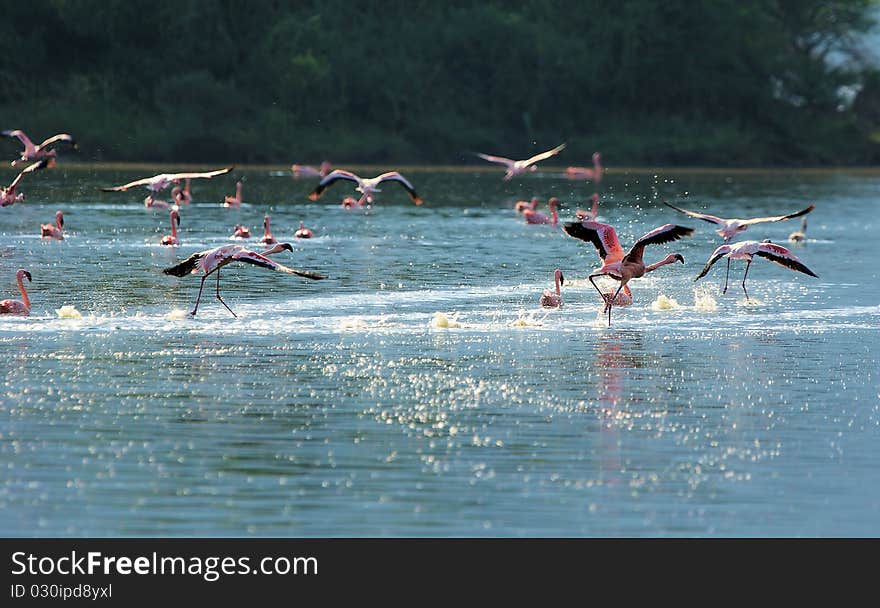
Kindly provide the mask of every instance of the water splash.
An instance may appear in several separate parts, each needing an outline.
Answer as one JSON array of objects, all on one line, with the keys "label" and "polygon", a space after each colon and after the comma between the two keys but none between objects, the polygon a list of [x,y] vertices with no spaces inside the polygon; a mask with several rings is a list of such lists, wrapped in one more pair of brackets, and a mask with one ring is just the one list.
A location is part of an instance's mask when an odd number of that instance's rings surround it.
[{"label": "water splash", "polygon": [[173,321],[185,320],[189,317],[189,313],[182,309],[174,308],[165,315],[166,319]]},{"label": "water splash", "polygon": [[82,315],[74,306],[70,305],[64,305],[60,308],[55,310],[55,311],[59,318],[66,319],[81,319]]},{"label": "water splash", "polygon": [[704,312],[715,312],[718,308],[717,302],[713,295],[711,295],[711,288],[701,286],[694,289],[694,308]]},{"label": "water splash", "polygon": [[655,301],[651,303],[651,308],[657,311],[678,309],[682,307],[675,299],[668,297],[663,294],[660,294]]},{"label": "water splash", "polygon": [[441,312],[435,312],[434,316],[429,324],[430,327],[437,328],[459,328],[463,325],[457,320],[458,313],[454,313],[449,316]]}]

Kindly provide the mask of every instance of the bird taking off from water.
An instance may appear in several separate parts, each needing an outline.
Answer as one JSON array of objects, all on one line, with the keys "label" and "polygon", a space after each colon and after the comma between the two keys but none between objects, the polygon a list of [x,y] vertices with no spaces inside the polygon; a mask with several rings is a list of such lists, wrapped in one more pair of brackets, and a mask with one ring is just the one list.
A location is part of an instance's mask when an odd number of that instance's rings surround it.
[{"label": "bird taking off from water", "polygon": [[379,192],[378,185],[383,182],[390,181],[399,183],[408,193],[412,201],[417,205],[421,205],[423,202],[409,181],[397,172],[387,172],[373,178],[363,178],[351,172],[343,170],[335,170],[322,179],[316,188],[308,195],[309,199],[315,201],[334,183],[340,180],[350,181],[356,184],[355,190],[361,192],[362,194],[356,206],[371,205],[373,201],[374,192]]},{"label": "bird taking off from water", "polygon": [[812,211],[816,206],[811,205],[804,209],[787,215],[770,217],[762,217],[746,219],[727,219],[707,214],[686,210],[675,206],[663,200],[665,205],[689,216],[719,225],[721,227],[715,232],[724,238],[722,239],[726,244],[735,235],[745,230],[750,226],[758,223],[783,221],[804,215]]},{"label": "bird taking off from water", "polygon": [[63,133],[55,135],[47,139],[38,145],[34,144],[23,131],[17,129],[15,130],[7,130],[0,132],[3,136],[19,139],[24,146],[20,158],[11,162],[12,166],[29,161],[56,157],[57,153],[55,149],[49,147],[56,143],[61,142],[71,145],[75,150],[78,146],[73,137],[69,134]]},{"label": "bird taking off from water", "polygon": [[265,257],[285,250],[293,252],[293,247],[288,243],[279,243],[270,249],[261,253],[257,253],[239,245],[224,245],[216,248],[195,253],[185,260],[173,266],[164,269],[163,273],[179,277],[183,277],[190,274],[204,273],[201,282],[196,302],[191,315],[196,315],[205,281],[210,274],[216,273],[216,297],[227,310],[235,317],[237,316],[226,304],[220,296],[220,269],[228,264],[238,261],[268,269],[295,275],[315,280],[324,279],[325,275],[289,268]]},{"label": "bird taking off from water", "polygon": [[536,163],[551,157],[559,153],[567,146],[564,143],[551,150],[535,155],[525,160],[515,160],[507,158],[480,153],[473,153],[477,156],[487,161],[502,164],[506,166],[505,181],[509,180],[513,177],[537,170]]},{"label": "bird taking off from water", "polygon": [[0,207],[4,207],[12,205],[17,202],[22,202],[25,198],[24,193],[17,193],[16,189],[25,174],[49,167],[53,159],[43,159],[28,166],[21,171],[19,173],[9,186],[5,187],[0,187]]},{"label": "bird taking off from water", "polygon": [[[595,222],[585,221],[565,223],[563,229],[568,235],[593,244],[596,248],[604,266],[587,277],[600,294],[605,302],[605,311],[608,315],[608,326],[611,322],[611,310],[614,301],[618,298],[621,291],[631,279],[638,278],[662,266],[676,262],[684,263],[683,255],[671,254],[659,262],[646,266],[642,260],[645,246],[670,242],[692,234],[694,229],[672,224],[667,224],[654,229],[639,238],[629,251],[625,255],[612,225]],[[621,283],[614,295],[604,294],[593,280],[599,276],[609,276]]]},{"label": "bird taking off from water", "polygon": [[746,267],[743,278],[742,286],[748,302],[749,298],[745,285],[749,268],[755,255],[766,258],[770,261],[788,268],[815,277],[819,277],[806,266],[787,248],[766,240],[762,242],[754,241],[744,241],[718,247],[712,254],[701,272],[694,280],[695,282],[706,275],[715,263],[722,258],[727,257],[727,272],[722,294],[727,293],[731,259],[746,260]]}]

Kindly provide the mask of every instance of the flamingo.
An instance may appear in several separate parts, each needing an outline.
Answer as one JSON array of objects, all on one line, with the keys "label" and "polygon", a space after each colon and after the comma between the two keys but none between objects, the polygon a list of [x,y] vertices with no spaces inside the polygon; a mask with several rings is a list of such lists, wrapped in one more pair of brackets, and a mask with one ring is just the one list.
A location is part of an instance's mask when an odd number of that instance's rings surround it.
[{"label": "flamingo", "polygon": [[542,295],[540,302],[541,306],[551,308],[560,307],[563,305],[563,301],[561,293],[561,287],[564,283],[564,277],[560,269],[556,269],[554,272],[555,294],[550,290],[545,290]]},{"label": "flamingo", "polygon": [[558,221],[557,205],[560,203],[556,197],[551,197],[548,202],[548,206],[551,214],[549,217],[545,214],[540,212],[527,209],[523,212],[523,215],[527,224],[545,224],[556,225]]},{"label": "flamingo", "polygon": [[571,179],[579,179],[592,180],[597,183],[601,181],[604,170],[601,164],[601,157],[598,151],[592,155],[593,168],[570,166],[565,170],[564,175]]},{"label": "flamingo", "polygon": [[245,239],[250,238],[251,235],[248,227],[241,225],[235,224],[232,238],[237,239]]},{"label": "flamingo", "polygon": [[312,238],[313,234],[311,230],[305,227],[303,222],[301,220],[297,231],[295,232],[294,237],[297,238]]},{"label": "flamingo", "polygon": [[506,172],[503,179],[507,181],[516,176],[529,172],[533,172],[537,170],[536,163],[551,157],[559,153],[567,146],[564,143],[551,150],[535,155],[525,160],[515,160],[503,157],[489,155],[481,153],[475,153],[475,155],[487,161],[502,164],[506,166]]},{"label": "flamingo", "polygon": [[184,187],[182,190],[179,186],[175,186],[172,190],[172,197],[176,205],[189,205],[192,201],[192,197],[190,189],[191,183],[191,178],[186,178]]},{"label": "flamingo", "polygon": [[592,206],[590,211],[586,211],[578,208],[575,213],[578,220],[583,221],[595,221],[598,216],[598,205],[599,197],[598,193],[594,193],[591,198],[592,202]]},{"label": "flamingo", "polygon": [[220,269],[227,264],[237,261],[243,262],[268,269],[296,275],[314,280],[325,279],[324,275],[295,269],[284,266],[266,257],[284,250],[293,252],[293,247],[288,243],[279,243],[270,249],[259,253],[247,249],[239,245],[226,245],[192,254],[189,258],[173,266],[163,269],[163,273],[179,277],[183,277],[189,274],[203,273],[197,298],[194,308],[190,314],[195,316],[198,308],[205,281],[209,275],[216,272],[216,297],[234,317],[238,317],[226,304],[220,296]]},{"label": "flamingo", "polygon": [[519,214],[523,214],[527,210],[536,211],[539,204],[539,200],[538,197],[532,197],[530,201],[526,201],[522,200],[515,203],[515,211]]},{"label": "flamingo", "polygon": [[236,182],[236,192],[235,196],[231,196],[227,195],[224,200],[223,207],[239,207],[242,202],[242,183],[240,180]]},{"label": "flamingo", "polygon": [[267,213],[264,217],[264,236],[260,239],[260,243],[266,245],[271,245],[277,243],[277,241],[271,233],[270,230],[270,217]]},{"label": "flamingo", "polygon": [[750,226],[758,223],[783,221],[804,215],[812,211],[816,206],[811,205],[804,209],[787,215],[770,217],[762,217],[746,219],[727,219],[701,213],[686,210],[675,206],[663,200],[665,205],[689,216],[719,225],[721,228],[715,232],[723,237],[723,242],[726,243],[736,234],[745,230]]},{"label": "flamingo", "polygon": [[330,173],[332,167],[331,163],[327,161],[323,161],[318,169],[309,166],[294,164],[290,166],[295,178],[297,178],[306,176],[325,177]]},{"label": "flamingo", "polygon": [[133,181],[119,186],[107,187],[101,187],[100,190],[106,192],[126,191],[130,188],[137,186],[145,186],[151,193],[144,199],[145,207],[168,208],[168,203],[155,199],[155,195],[165,189],[172,184],[177,184],[182,179],[207,179],[230,172],[235,167],[231,166],[226,168],[205,172],[194,172],[159,174],[154,176]]},{"label": "flamingo", "polygon": [[350,196],[345,196],[340,205],[345,209],[350,209],[354,208],[358,206],[358,201],[354,197]]},{"label": "flamingo", "polygon": [[70,144],[75,150],[78,146],[72,136],[65,133],[57,134],[47,139],[38,145],[34,144],[23,131],[17,129],[15,130],[5,130],[0,133],[4,136],[14,138],[18,138],[24,146],[20,158],[12,161],[12,166],[28,161],[52,158],[53,160],[57,155],[56,150],[48,147],[57,142],[62,142]]},{"label": "flamingo", "polygon": [[41,230],[41,238],[45,237],[50,239],[63,240],[64,236],[62,228],[64,223],[62,211],[58,210],[55,215],[55,225],[49,224],[41,224],[40,228]]},{"label": "flamingo", "polygon": [[363,193],[357,203],[359,207],[365,204],[371,205],[373,201],[373,193],[381,191],[376,186],[385,181],[393,181],[401,184],[408,193],[412,201],[417,205],[421,205],[423,202],[409,181],[397,172],[387,172],[373,178],[362,178],[351,172],[342,170],[335,170],[323,178],[315,189],[308,195],[309,199],[314,201],[318,199],[329,186],[339,180],[353,181],[357,184],[355,190]]},{"label": "flamingo", "polygon": [[32,281],[31,273],[23,269],[19,269],[16,274],[16,278],[19,290],[22,296],[22,301],[10,299],[0,301],[0,314],[7,314],[25,316],[29,315],[30,307],[30,301],[26,290],[23,283],[23,279],[27,278],[28,282]]},{"label": "flamingo", "polygon": [[16,189],[25,174],[49,167],[54,163],[54,159],[41,159],[35,163],[31,164],[20,172],[8,187],[0,187],[0,207],[10,206],[17,202],[22,202],[25,198],[24,193],[16,193]]},{"label": "flamingo", "polygon": [[707,274],[713,265],[723,257],[727,257],[727,272],[722,294],[727,293],[731,259],[740,259],[746,261],[746,267],[743,278],[742,286],[748,302],[749,298],[745,285],[749,268],[755,255],[762,257],[793,270],[818,278],[819,277],[806,266],[788,249],[780,245],[773,244],[769,239],[761,242],[755,241],[743,241],[732,244],[727,244],[720,246],[713,252],[708,261],[700,273],[694,280],[695,282]]},{"label": "flamingo", "polygon": [[[570,236],[592,243],[596,248],[603,263],[600,269],[588,276],[590,281],[600,294],[605,302],[605,310],[608,314],[608,325],[611,325],[611,310],[615,300],[631,279],[638,278],[663,266],[677,261],[684,264],[684,258],[679,254],[669,254],[665,259],[647,266],[643,262],[643,253],[647,245],[668,243],[693,234],[694,229],[672,224],[667,224],[654,229],[640,237],[628,252],[624,254],[613,226],[607,224],[585,221],[587,222],[571,222],[564,225],[563,230]],[[593,279],[604,274],[620,282],[620,286],[612,296],[602,292]]]},{"label": "flamingo", "polygon": [[800,230],[791,233],[788,238],[789,242],[796,243],[804,243],[806,240],[807,218],[803,216]]},{"label": "flamingo", "polygon": [[169,246],[179,246],[179,240],[177,234],[177,227],[180,223],[180,216],[177,208],[175,207],[170,211],[171,230],[171,234],[163,236],[160,241],[160,245]]}]

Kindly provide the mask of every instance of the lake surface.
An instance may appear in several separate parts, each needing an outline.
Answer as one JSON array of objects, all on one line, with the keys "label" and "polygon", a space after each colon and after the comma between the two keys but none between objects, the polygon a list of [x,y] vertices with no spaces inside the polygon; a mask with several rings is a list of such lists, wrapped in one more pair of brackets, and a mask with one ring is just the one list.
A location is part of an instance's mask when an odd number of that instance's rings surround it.
[{"label": "lake surface", "polygon": [[[62,161],[57,168],[25,177],[26,202],[0,210],[0,298],[17,297],[15,270],[30,270],[31,316],[0,319],[0,464],[0,534],[7,536],[880,536],[880,283],[875,258],[880,206],[880,174],[868,172],[714,172],[610,170],[602,184],[569,181],[550,169],[505,183],[500,169],[403,170],[426,203],[416,208],[397,184],[384,184],[372,211],[342,209],[352,184],[338,182],[315,203],[305,197],[318,180],[293,178],[283,167],[236,168],[230,175],[193,182],[194,204],[182,207],[179,248],[157,244],[170,231],[168,211],[144,208],[145,189],[105,194],[96,189],[176,168],[74,166]],[[633,283],[634,305],[615,309],[609,328],[587,274],[600,265],[595,249],[552,226],[529,226],[512,210],[515,200],[557,195],[566,205],[561,218],[569,221],[597,189],[602,195],[599,219],[615,225],[624,248],[653,227],[672,222],[697,229],[692,238],[646,249],[647,262],[679,251],[687,263],[667,266]],[[724,260],[696,284],[694,278],[720,241],[710,225],[662,206],[661,199],[727,217],[778,215],[815,203],[804,244],[790,247],[819,279],[756,258],[748,274],[749,304],[740,288],[744,262],[732,262],[730,291],[723,296]],[[223,268],[221,288],[235,319],[214,298],[214,278],[208,279],[197,317],[190,317],[200,277],[171,278],[160,271],[195,252],[227,243],[237,222],[251,227],[254,248],[267,212],[276,238],[292,242],[295,251],[274,256],[280,263],[329,275],[317,282],[241,264]],[[753,225],[741,238],[786,243],[800,220]],[[558,267],[566,277],[563,308],[545,311],[537,302]],[[63,209],[67,238],[62,242],[41,242],[38,225],[49,222]],[[243,207],[229,210],[219,203],[244,178]],[[312,240],[292,239],[300,219],[316,233]]]}]

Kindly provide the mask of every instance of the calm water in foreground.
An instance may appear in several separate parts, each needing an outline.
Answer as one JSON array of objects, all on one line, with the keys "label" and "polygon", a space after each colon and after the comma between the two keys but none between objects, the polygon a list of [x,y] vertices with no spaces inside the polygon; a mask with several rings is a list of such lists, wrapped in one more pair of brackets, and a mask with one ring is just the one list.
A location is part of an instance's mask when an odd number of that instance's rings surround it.
[{"label": "calm water in foreground", "polygon": [[[677,251],[687,260],[634,282],[634,306],[616,309],[609,329],[586,275],[600,264],[593,248],[549,226],[526,226],[512,208],[515,200],[556,195],[567,203],[563,220],[586,205],[594,184],[566,180],[551,171],[504,183],[500,171],[406,171],[427,204],[416,208],[396,184],[386,184],[373,211],[345,211],[338,202],[352,192],[348,183],[335,184],[317,203],[305,198],[317,180],[293,180],[286,171],[249,167],[213,180],[193,182],[194,204],[181,209],[181,246],[175,250],[157,245],[169,228],[168,212],[144,209],[145,190],[102,194],[96,187],[121,183],[168,168],[94,168],[64,165],[24,179],[27,202],[0,210],[0,298],[18,297],[13,275],[20,266],[32,272],[30,318],[0,318],[0,465],[0,535],[55,536],[880,536],[880,283],[874,259],[880,223],[880,175],[867,173],[610,172],[601,187],[600,219],[615,225],[625,248],[644,232],[667,221],[697,228],[694,238],[647,249],[648,262]],[[745,264],[733,262],[730,291],[722,297],[723,261],[701,282],[692,281],[720,240],[708,225],[660,205],[661,198],[726,217],[777,215],[815,204],[805,245],[792,247],[818,279],[757,259],[749,272],[750,305],[739,286]],[[234,224],[243,222],[258,236],[266,212],[277,237],[288,241],[302,219],[317,235],[277,257],[282,263],[330,275],[320,283],[238,264],[223,271],[223,295],[239,318],[233,318],[214,298],[210,281],[197,318],[188,318],[199,279],[166,277],[160,270],[194,252],[229,242]],[[564,308],[545,312],[537,303],[558,267],[567,277]],[[742,238],[785,242],[800,222],[754,225]],[[66,241],[40,242],[38,224],[51,221],[57,208],[65,211]],[[228,210],[217,203],[244,176],[244,206]]]}]

